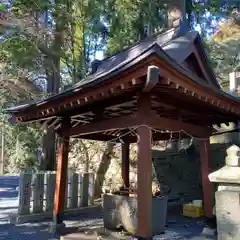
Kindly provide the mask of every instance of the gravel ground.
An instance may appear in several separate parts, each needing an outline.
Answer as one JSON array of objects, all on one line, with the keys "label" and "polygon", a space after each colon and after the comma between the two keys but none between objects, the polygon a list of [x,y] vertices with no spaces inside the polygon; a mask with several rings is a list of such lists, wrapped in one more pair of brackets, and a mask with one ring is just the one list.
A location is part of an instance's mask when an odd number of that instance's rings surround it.
[{"label": "gravel ground", "polygon": [[[18,197],[18,190],[19,176],[0,176],[0,240],[28,240],[32,239],[37,240],[47,240],[60,239],[60,236],[55,236],[49,233],[48,230],[50,222],[38,223],[31,223],[16,225],[9,223],[8,216],[17,212],[18,202],[17,195]],[[169,219],[171,223],[168,224],[168,230],[165,235],[156,236],[153,240],[168,240],[172,239],[191,240],[216,240],[216,237],[209,237],[209,238],[201,236],[201,233],[204,226],[199,222],[183,218],[184,217],[169,216],[168,221]],[[65,221],[67,228],[70,232],[77,229],[90,228],[103,227],[103,222],[101,216],[96,217],[82,218],[72,218]]]},{"label": "gravel ground", "polygon": [[[28,240],[32,239],[37,240],[47,240],[58,239],[61,237],[52,235],[48,231],[50,222],[38,223],[29,223],[21,224],[17,225],[9,223],[9,215],[17,213],[18,203],[18,194],[19,176],[0,176],[0,240]],[[67,227],[71,228],[75,227],[87,227],[95,225],[96,226],[102,226],[102,220],[99,216],[98,218],[94,218],[74,219],[68,220],[65,222]]]},{"label": "gravel ground", "polygon": [[12,214],[17,213],[18,201],[18,194],[19,176],[0,176],[0,240],[29,240],[34,238],[36,240],[55,239],[48,232],[49,223],[31,223],[18,225],[10,224],[8,218],[8,216]]}]

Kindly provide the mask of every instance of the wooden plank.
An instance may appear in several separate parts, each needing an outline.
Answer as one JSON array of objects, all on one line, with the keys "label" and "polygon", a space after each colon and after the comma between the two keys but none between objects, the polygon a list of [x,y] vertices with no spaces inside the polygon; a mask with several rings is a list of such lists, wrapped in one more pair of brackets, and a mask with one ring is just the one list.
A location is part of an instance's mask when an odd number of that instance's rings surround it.
[{"label": "wooden plank", "polygon": [[151,131],[147,126],[142,126],[137,129],[138,137],[138,149],[137,172],[137,237],[147,238],[152,236],[152,162],[151,141],[152,137],[151,135]]},{"label": "wooden plank", "polygon": [[211,158],[211,148],[210,141],[208,140],[201,140],[200,143],[200,159],[201,163],[202,181],[204,209],[205,215],[208,217],[212,217],[213,199],[213,191],[211,182],[209,180],[208,176],[211,172],[210,168]]},{"label": "wooden plank", "polygon": [[[54,202],[54,211],[53,213],[54,223],[58,224],[63,222],[62,221],[65,203],[65,196],[67,177],[68,158],[69,146],[69,140],[70,140],[69,136],[60,136],[59,140],[58,155],[57,165],[56,180],[56,184]],[[67,118],[62,120],[62,127],[66,134],[66,130],[69,129],[70,122],[70,118]]]}]

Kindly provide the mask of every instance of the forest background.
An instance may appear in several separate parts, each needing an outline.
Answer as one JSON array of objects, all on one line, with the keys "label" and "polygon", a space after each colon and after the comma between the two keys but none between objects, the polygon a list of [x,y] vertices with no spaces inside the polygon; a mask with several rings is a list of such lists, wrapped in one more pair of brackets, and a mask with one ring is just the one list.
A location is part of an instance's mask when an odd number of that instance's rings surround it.
[{"label": "forest background", "polygon": [[[192,29],[199,31],[204,41],[208,54],[209,62],[214,70],[222,87],[228,89],[229,72],[240,71],[240,0],[133,0],[9,0],[2,0],[0,4],[0,135],[1,139],[0,174],[16,174],[23,170],[33,171],[46,170],[50,171],[55,169],[56,163],[57,136],[50,130],[35,124],[21,125],[15,125],[9,124],[9,118],[4,111],[7,107],[22,103],[35,101],[60,92],[81,80],[91,71],[91,64],[94,59],[102,59],[115,53],[136,42],[156,33],[165,31],[173,26],[176,17],[186,24]],[[69,170],[88,171],[94,171],[97,175],[97,182],[95,194],[99,195],[104,182],[108,178],[108,184],[114,185],[114,176],[118,175],[120,171],[120,157],[119,145],[78,139],[72,139],[70,145]],[[136,153],[134,145],[131,150],[131,168],[135,170]],[[120,181],[116,177],[115,181]]]}]

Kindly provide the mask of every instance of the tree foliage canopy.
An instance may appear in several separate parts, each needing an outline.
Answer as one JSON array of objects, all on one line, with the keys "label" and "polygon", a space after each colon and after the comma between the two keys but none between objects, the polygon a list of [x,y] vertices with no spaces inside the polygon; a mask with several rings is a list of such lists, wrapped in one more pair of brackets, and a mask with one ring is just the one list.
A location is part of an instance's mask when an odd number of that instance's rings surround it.
[{"label": "tree foliage canopy", "polygon": [[[8,125],[3,109],[7,106],[22,102],[41,98],[58,92],[82,79],[91,70],[91,63],[93,59],[113,54],[154,32],[167,30],[169,5],[179,4],[179,0],[172,1],[142,0],[70,0],[66,1],[60,0],[53,1],[43,0],[11,0],[3,0],[0,5],[0,92],[1,96],[0,105],[0,121],[5,133],[5,158],[11,163],[16,165],[19,170],[24,164],[24,159],[33,159],[29,163],[35,164],[37,150],[41,145],[41,129],[37,125],[19,126]],[[215,71],[221,81],[227,81],[229,72],[239,69],[240,29],[239,4],[235,1],[225,1],[215,0],[211,1],[199,0],[186,1],[186,11],[191,28],[197,28],[206,42],[206,46]],[[83,142],[79,142],[81,150],[85,146],[93,146],[90,142],[84,145]],[[103,152],[103,147],[98,148]]]}]

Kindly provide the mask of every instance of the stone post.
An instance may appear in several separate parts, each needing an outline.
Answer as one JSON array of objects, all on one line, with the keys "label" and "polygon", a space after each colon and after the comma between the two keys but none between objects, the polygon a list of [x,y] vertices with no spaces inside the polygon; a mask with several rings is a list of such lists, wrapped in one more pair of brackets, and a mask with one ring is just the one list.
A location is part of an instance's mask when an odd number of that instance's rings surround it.
[{"label": "stone post", "polygon": [[93,201],[94,193],[94,186],[95,178],[94,173],[89,173],[89,204],[92,205],[94,204],[94,199]]},{"label": "stone post", "polygon": [[33,195],[33,213],[39,213],[43,212],[43,204],[44,186],[44,174],[42,173],[37,173],[33,175],[33,187],[32,191]]},{"label": "stone post", "polygon": [[240,196],[240,149],[237,145],[233,145],[227,149],[227,155],[225,159],[225,166],[215,172],[211,173],[209,176],[210,181],[213,182],[218,183],[218,189],[215,194],[216,206],[217,228],[218,236],[218,240],[235,240],[240,239],[240,200],[239,202]]},{"label": "stone post", "polygon": [[65,193],[65,201],[64,208],[66,211],[69,207],[69,197],[70,191],[69,193],[70,188],[69,175],[67,174],[66,182]]},{"label": "stone post", "polygon": [[46,189],[45,193],[46,205],[46,212],[52,212],[53,210],[54,200],[54,196],[56,181],[56,173],[53,173],[49,172],[45,174],[45,179]]},{"label": "stone post", "polygon": [[83,187],[83,175],[84,174],[80,173],[78,175],[78,207],[82,207],[83,205],[82,197]]},{"label": "stone post", "polygon": [[74,173],[73,172],[70,176],[70,183],[71,183],[69,191],[70,201],[70,203],[69,208],[73,209],[78,207],[78,174]]},{"label": "stone post", "polygon": [[26,215],[30,213],[30,206],[31,188],[32,174],[30,173],[21,173],[20,175],[19,192],[19,201],[18,214],[21,215]]},{"label": "stone post", "polygon": [[231,93],[236,96],[239,96],[239,92],[240,80],[240,72],[231,72],[229,75],[229,87],[230,93]]},{"label": "stone post", "polygon": [[83,173],[83,180],[81,188],[81,201],[80,206],[83,207],[87,207],[88,205],[88,199],[89,195],[88,197],[89,191],[89,173]]}]

